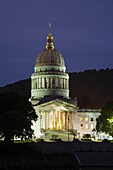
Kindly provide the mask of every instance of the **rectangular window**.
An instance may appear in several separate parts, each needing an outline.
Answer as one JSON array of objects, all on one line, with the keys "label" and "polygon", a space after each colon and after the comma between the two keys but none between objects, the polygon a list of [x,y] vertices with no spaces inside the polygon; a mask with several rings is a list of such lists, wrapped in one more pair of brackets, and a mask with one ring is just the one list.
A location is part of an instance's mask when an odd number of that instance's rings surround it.
[{"label": "rectangular window", "polygon": [[91,125],[91,129],[94,129],[94,125],[92,123]]},{"label": "rectangular window", "polygon": [[83,124],[80,124],[80,128],[83,129]]},{"label": "rectangular window", "polygon": [[81,118],[80,116],[80,122],[84,121],[83,120],[82,116]]},{"label": "rectangular window", "polygon": [[87,118],[86,116],[85,121],[88,121],[88,117]]},{"label": "rectangular window", "polygon": [[89,125],[87,124],[85,126],[87,130],[89,127]]},{"label": "rectangular window", "polygon": [[92,119],[91,117],[91,121],[94,121],[93,117]]}]

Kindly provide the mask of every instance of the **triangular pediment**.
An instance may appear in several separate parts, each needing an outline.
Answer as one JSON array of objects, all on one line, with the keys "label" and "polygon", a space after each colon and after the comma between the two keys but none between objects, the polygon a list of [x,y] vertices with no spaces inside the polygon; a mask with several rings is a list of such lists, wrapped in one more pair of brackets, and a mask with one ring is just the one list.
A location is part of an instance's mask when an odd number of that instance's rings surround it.
[{"label": "triangular pediment", "polygon": [[77,106],[73,104],[59,99],[54,99],[56,100],[53,100],[41,103],[42,104],[38,104],[37,106],[34,107],[36,108],[40,111],[75,111],[77,107]]}]

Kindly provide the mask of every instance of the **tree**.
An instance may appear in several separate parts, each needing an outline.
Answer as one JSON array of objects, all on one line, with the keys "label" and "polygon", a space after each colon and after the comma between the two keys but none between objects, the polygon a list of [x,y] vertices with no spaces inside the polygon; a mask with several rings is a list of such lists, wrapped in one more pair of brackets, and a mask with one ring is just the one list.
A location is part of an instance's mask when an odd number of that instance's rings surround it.
[{"label": "tree", "polygon": [[113,136],[113,101],[111,102],[106,103],[104,107],[102,109],[101,114],[98,119],[97,122],[97,126],[96,126],[98,133],[100,131],[105,132]]},{"label": "tree", "polygon": [[12,139],[14,139],[14,136],[21,137],[32,137],[33,131],[31,128],[32,123],[33,119],[35,121],[37,120],[37,116],[34,109],[29,101],[24,97],[17,95],[19,94],[9,92],[7,93],[8,92],[0,94],[0,134],[5,137],[5,141],[7,142],[11,142]]}]

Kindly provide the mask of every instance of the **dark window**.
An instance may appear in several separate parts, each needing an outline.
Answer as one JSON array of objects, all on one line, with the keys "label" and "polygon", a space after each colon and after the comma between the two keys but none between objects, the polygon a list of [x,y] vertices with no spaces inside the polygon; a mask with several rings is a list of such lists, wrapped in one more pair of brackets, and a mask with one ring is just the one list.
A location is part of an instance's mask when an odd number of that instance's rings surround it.
[{"label": "dark window", "polygon": [[52,82],[52,88],[55,88],[55,79],[53,77]]},{"label": "dark window", "polygon": [[83,124],[80,124],[80,127],[83,128]]},{"label": "dark window", "polygon": [[93,117],[92,119],[91,117],[91,121],[94,121]]}]

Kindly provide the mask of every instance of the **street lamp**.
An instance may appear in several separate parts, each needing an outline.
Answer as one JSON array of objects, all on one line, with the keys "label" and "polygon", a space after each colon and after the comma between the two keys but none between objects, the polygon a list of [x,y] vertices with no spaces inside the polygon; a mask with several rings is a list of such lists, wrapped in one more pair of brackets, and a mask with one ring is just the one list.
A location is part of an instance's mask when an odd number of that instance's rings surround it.
[{"label": "street lamp", "polygon": [[69,141],[69,111],[68,113],[68,143]]}]

